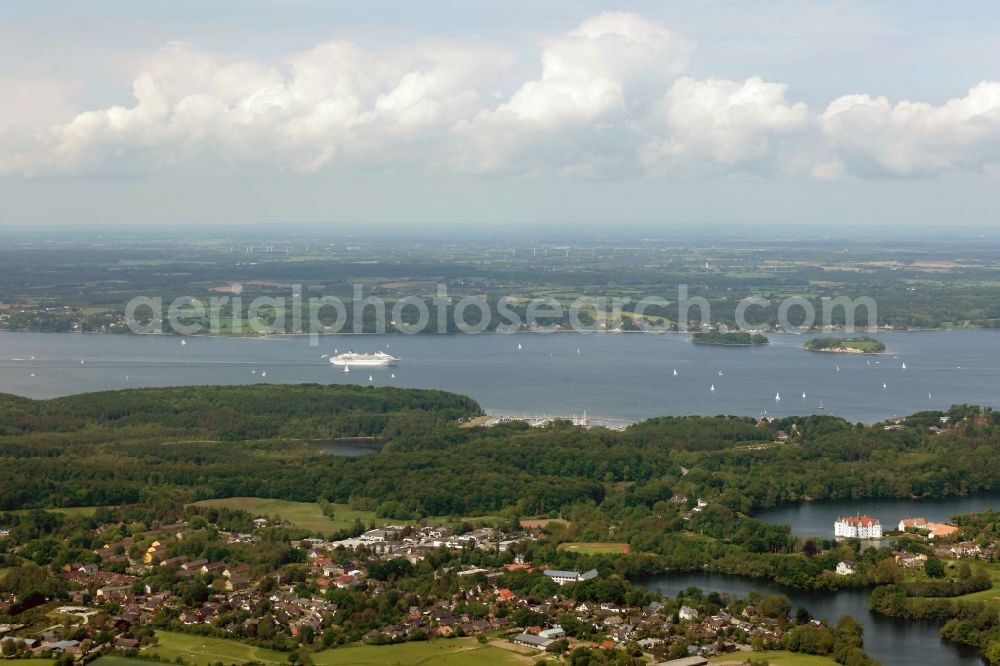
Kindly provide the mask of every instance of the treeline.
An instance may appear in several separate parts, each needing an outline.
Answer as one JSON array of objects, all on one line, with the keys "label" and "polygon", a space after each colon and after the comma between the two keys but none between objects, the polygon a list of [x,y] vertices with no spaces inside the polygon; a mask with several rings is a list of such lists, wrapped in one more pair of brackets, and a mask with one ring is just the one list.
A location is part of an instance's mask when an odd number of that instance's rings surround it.
[{"label": "treeline", "polygon": [[[157,496],[186,501],[234,496],[260,496],[312,502],[321,497],[403,520],[436,515],[484,515],[506,510],[521,515],[539,515],[584,502],[599,504],[612,496],[633,507],[653,507],[676,493],[708,499],[737,513],[748,514],[760,508],[805,498],[941,497],[992,489],[1000,480],[1000,418],[994,413],[960,405],[946,414],[953,427],[939,436],[920,424],[897,430],[858,426],[829,416],[796,417],[767,422],[742,417],[673,417],[648,420],[619,433],[599,428],[586,430],[561,423],[540,430],[516,423],[489,428],[463,428],[454,419],[479,414],[479,406],[468,398],[438,391],[306,385],[151,389],[108,392],[38,402],[4,395],[0,401],[0,509],[51,506],[113,505],[138,502]],[[388,440],[381,454],[351,459],[323,455],[301,440],[371,435]],[[775,551],[773,534],[760,534],[750,550]],[[789,443],[774,444],[779,430],[791,434]],[[940,412],[926,418],[938,424]]]},{"label": "treeline", "polygon": [[119,428],[154,425],[164,429],[229,441],[288,437],[301,439],[393,434],[399,429],[423,422],[433,424],[478,414],[482,411],[472,398],[434,390],[415,390],[308,384],[291,386],[260,385],[215,387],[207,386],[125,390],[90,393],[38,401],[0,394],[0,435],[26,434],[36,432],[72,432],[95,426]]},{"label": "treeline", "polygon": [[751,345],[766,344],[770,341],[766,336],[759,334],[752,334],[748,332],[725,332],[714,330],[695,333],[692,337],[692,341],[697,344],[728,345]]}]

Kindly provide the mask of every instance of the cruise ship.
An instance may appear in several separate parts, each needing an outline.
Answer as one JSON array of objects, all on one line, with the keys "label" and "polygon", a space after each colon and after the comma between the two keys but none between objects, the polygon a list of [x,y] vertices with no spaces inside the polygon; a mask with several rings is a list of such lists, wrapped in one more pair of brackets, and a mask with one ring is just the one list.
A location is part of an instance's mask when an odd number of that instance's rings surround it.
[{"label": "cruise ship", "polygon": [[328,358],[331,365],[340,366],[383,366],[394,365],[400,360],[389,354],[382,352],[377,352],[372,354],[364,353],[360,354],[349,351],[349,352]]}]

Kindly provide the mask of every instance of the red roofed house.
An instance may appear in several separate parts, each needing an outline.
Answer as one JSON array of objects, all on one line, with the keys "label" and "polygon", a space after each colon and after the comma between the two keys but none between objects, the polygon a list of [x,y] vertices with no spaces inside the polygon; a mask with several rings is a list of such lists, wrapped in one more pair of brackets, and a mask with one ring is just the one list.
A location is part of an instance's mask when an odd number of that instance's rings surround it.
[{"label": "red roofed house", "polygon": [[958,532],[958,527],[953,525],[928,521],[922,518],[902,519],[898,526],[900,531],[904,531],[908,528],[914,528],[928,531],[928,538],[939,538],[951,536]]}]

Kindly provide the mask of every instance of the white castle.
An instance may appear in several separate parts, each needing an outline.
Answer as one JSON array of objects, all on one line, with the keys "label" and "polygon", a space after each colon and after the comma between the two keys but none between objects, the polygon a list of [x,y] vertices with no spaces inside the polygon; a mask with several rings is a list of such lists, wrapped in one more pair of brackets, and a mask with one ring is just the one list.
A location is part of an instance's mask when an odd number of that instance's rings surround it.
[{"label": "white castle", "polygon": [[878,539],[882,537],[882,527],[879,520],[865,515],[839,517],[836,521],[834,527],[836,537],[843,537],[863,539]]}]

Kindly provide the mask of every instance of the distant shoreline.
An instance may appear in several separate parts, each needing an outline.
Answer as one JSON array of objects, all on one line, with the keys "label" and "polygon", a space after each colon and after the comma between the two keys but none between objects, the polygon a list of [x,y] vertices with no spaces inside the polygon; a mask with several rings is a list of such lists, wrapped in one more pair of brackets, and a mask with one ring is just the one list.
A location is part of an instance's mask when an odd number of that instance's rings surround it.
[{"label": "distant shoreline", "polygon": [[[488,335],[493,334],[506,335],[523,333],[545,335],[575,333],[585,335],[605,334],[610,335],[629,334],[660,335],[693,335],[696,331],[588,330],[561,329],[552,331],[525,330],[513,331],[484,331],[476,333],[465,333],[461,331],[408,333],[398,331],[374,332],[299,333],[239,334],[222,334],[200,333],[189,335],[162,332],[158,333],[111,332],[105,331],[46,331],[17,329],[13,330],[0,328],[0,334],[37,334],[123,336],[152,337],[241,339],[264,339],[306,337],[313,335],[320,337],[399,336],[414,337],[432,335]],[[880,329],[878,334],[950,332],[985,331],[994,330],[1000,332],[1000,328],[980,326],[964,326],[960,327]],[[832,333],[828,331],[768,331],[774,335],[809,335],[820,336]],[[719,344],[716,346],[766,346],[767,343],[751,344]],[[705,342],[698,342],[697,344],[716,344]],[[884,352],[871,352],[871,354],[890,353]],[[816,352],[829,350],[806,350]]]}]

